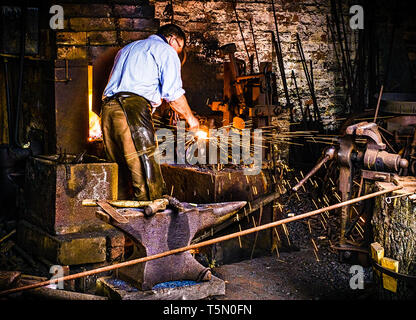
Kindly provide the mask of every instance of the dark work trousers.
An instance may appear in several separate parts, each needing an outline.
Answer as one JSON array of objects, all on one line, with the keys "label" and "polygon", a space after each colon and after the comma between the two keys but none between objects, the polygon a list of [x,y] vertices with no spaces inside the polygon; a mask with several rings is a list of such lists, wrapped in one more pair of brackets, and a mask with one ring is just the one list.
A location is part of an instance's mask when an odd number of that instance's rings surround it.
[{"label": "dark work trousers", "polygon": [[157,146],[157,142],[151,114],[151,105],[147,100],[140,96],[129,93],[119,93],[112,97],[104,100],[101,113],[101,123],[105,150],[109,160],[115,162],[119,165],[119,199],[150,200],[161,198],[165,188],[160,166],[155,160],[154,155]]}]

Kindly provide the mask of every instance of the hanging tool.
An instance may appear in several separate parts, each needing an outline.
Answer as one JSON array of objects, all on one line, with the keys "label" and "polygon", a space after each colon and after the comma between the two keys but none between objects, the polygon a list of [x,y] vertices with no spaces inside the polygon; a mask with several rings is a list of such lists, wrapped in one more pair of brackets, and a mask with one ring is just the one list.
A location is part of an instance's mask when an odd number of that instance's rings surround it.
[{"label": "hanging tool", "polygon": [[301,112],[302,118],[302,120],[306,126],[307,129],[308,127],[307,123],[308,121],[306,115],[302,106],[302,102],[299,91],[295,74],[293,70],[292,71],[292,77],[294,84],[296,92],[296,95],[298,99],[299,107]]},{"label": "hanging tool", "polygon": [[348,87],[349,92],[352,94],[352,82],[351,73],[351,68],[348,64],[346,55],[346,51],[344,50],[344,46],[342,38],[340,22],[338,14],[337,7],[335,0],[331,0],[332,17],[333,17],[335,23],[336,31],[341,52],[341,56],[347,81]]},{"label": "hanging tool", "polygon": [[250,29],[252,34],[253,42],[255,53],[257,63],[259,72],[261,72],[260,68],[260,64],[256,42],[254,31],[252,23],[252,16],[249,16],[248,22],[249,20]]},{"label": "hanging tool", "polygon": [[381,100],[383,92],[384,86],[385,85],[381,85],[381,86],[380,90],[377,104],[374,118],[373,122],[375,123],[377,119],[378,114]]},{"label": "hanging tool", "polygon": [[276,13],[275,9],[274,0],[271,0],[276,35],[276,37],[272,31],[272,41],[275,48],[282,82],[286,101],[286,106],[284,106],[290,110],[290,117],[292,123],[293,121],[293,107],[290,101],[289,92],[286,77],[282,51],[280,38],[278,26]]},{"label": "hanging tool", "polygon": [[250,61],[250,57],[245,40],[243,32],[241,26],[240,22],[236,8],[237,4],[237,1],[233,1],[233,7],[235,14],[237,22],[242,39],[247,56],[248,60],[249,61]]},{"label": "hanging tool", "polygon": [[10,91],[9,73],[8,66],[8,60],[5,56],[4,59],[4,76],[6,99],[7,116],[8,134],[8,141],[10,146],[12,146],[15,144],[13,129],[13,124],[12,126],[13,121],[12,112],[12,105]]},{"label": "hanging tool", "polygon": [[342,4],[340,0],[338,0],[339,15],[341,18],[342,33],[342,37],[344,41],[345,52],[347,65],[349,70],[350,76],[351,74],[351,80],[353,77],[353,66],[351,62],[351,57],[346,30],[344,16],[342,12]]},{"label": "hanging tool", "polygon": [[333,49],[335,54],[336,60],[338,64],[341,74],[343,88],[348,97],[349,96],[349,92],[347,88],[347,83],[343,65],[342,64],[340,60],[340,59],[337,46],[336,47],[335,32],[333,26],[328,15],[326,17],[327,21],[327,25],[329,29],[331,36],[332,43],[333,45]]},{"label": "hanging tool", "polygon": [[307,64],[304,53],[303,48],[299,34],[297,32],[296,36],[297,40],[297,45],[298,51],[300,55],[301,61],[304,71],[308,86],[312,99],[315,121],[316,121],[321,124],[323,122],[322,121],[314,89],[314,86],[312,81],[310,72],[309,72]]}]

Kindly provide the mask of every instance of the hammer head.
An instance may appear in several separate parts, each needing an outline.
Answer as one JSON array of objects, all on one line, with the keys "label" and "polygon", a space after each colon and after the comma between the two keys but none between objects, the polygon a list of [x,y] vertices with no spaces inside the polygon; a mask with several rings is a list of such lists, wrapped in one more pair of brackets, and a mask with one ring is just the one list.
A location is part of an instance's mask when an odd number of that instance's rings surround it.
[{"label": "hammer head", "polygon": [[237,51],[235,43],[231,43],[220,47],[221,52],[224,54],[232,54],[236,52]]}]

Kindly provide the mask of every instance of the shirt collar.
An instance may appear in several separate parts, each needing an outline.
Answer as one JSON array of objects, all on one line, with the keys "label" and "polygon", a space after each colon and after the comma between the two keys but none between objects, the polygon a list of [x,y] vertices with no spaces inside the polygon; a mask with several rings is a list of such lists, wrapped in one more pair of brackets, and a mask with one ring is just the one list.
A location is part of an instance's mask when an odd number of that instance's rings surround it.
[{"label": "shirt collar", "polygon": [[168,42],[166,38],[166,37],[161,34],[155,34],[155,36],[159,37],[161,39],[166,43],[168,44]]}]

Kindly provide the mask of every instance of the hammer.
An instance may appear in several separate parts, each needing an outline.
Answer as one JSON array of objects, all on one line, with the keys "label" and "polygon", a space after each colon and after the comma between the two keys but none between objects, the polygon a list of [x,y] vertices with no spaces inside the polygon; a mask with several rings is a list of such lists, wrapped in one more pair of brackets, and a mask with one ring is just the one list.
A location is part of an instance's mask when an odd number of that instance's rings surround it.
[{"label": "hammer", "polygon": [[153,215],[157,212],[163,210],[165,210],[168,205],[177,213],[177,212],[186,211],[186,209],[180,201],[174,197],[168,195],[164,195],[162,199],[159,199],[155,200],[148,205],[144,207],[144,214],[149,217]]},{"label": "hammer", "polygon": [[[106,200],[112,206],[123,208],[138,208],[143,207],[143,211],[145,215],[149,217],[153,215],[159,211],[165,210],[167,205],[169,205],[177,212],[186,210],[185,209],[181,202],[175,198],[171,196],[165,195],[163,198],[152,201],[143,201],[121,200]],[[82,201],[82,206],[97,206],[97,201],[99,200],[93,199],[86,199]]]},{"label": "hammer", "polygon": [[167,205],[169,204],[169,200],[167,199],[156,199],[146,206],[144,207],[144,211],[143,211],[146,216],[149,217],[153,215],[157,212],[160,211],[165,210]]}]

